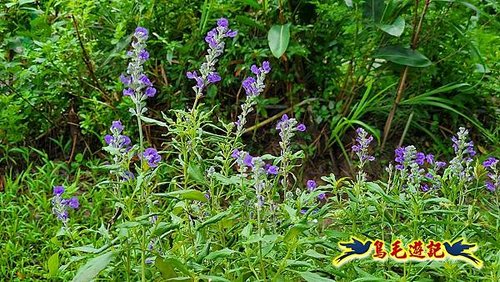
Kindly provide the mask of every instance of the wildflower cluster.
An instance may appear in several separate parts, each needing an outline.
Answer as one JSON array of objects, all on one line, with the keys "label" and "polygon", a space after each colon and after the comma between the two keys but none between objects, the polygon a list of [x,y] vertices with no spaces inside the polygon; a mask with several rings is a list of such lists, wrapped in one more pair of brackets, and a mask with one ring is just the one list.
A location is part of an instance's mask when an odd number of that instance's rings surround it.
[{"label": "wildflower cluster", "polygon": [[488,174],[487,175],[488,179],[485,183],[486,187],[489,191],[494,192],[500,187],[500,172],[498,168],[497,169],[497,164],[499,163],[498,159],[497,159],[493,157],[489,157],[486,161],[483,162],[483,166],[488,170]]},{"label": "wildflower cluster", "polygon": [[123,91],[123,96],[129,96],[137,107],[130,110],[133,115],[142,115],[147,110],[145,107],[145,100],[149,97],[154,97],[157,91],[147,76],[144,74],[143,65],[149,58],[149,54],[146,50],[146,41],[148,38],[148,30],[142,27],[137,27],[134,34],[135,41],[132,44],[132,51],[130,51],[126,54],[131,58],[131,62],[128,64],[127,75],[122,74],[120,77],[121,82],[127,87]]},{"label": "wildflower cluster", "polygon": [[373,136],[369,135],[363,128],[358,128],[356,131],[357,135],[356,139],[356,143],[352,147],[352,151],[356,153],[359,161],[358,166],[358,170],[357,181],[359,184],[363,183],[366,179],[366,175],[363,169],[366,163],[376,160],[374,159],[376,158],[368,153],[368,149],[370,144],[373,140]]},{"label": "wildflower cluster", "polygon": [[210,84],[216,83],[222,79],[215,68],[219,56],[223,54],[225,45],[223,39],[227,37],[232,38],[236,36],[238,32],[228,28],[228,19],[222,18],[217,21],[217,27],[209,31],[206,36],[205,39],[209,46],[207,50],[206,61],[201,66],[199,70],[200,74],[195,71],[187,72],[186,76],[190,79],[194,79],[197,83],[193,88],[196,94],[196,99],[200,98],[203,94],[202,93],[203,89]]},{"label": "wildflower cluster", "polygon": [[57,219],[61,220],[66,227],[69,218],[68,213],[68,209],[77,209],[79,206],[79,202],[77,197],[73,197],[69,199],[64,199],[62,195],[65,191],[64,186],[55,186],[53,189],[53,193],[54,197],[52,199],[52,204],[53,208],[52,209],[53,213],[57,216]]},{"label": "wildflower cluster", "polygon": [[425,162],[433,161],[433,155],[426,156],[423,152],[417,152],[415,146],[411,145],[410,146],[397,148],[395,151],[395,160],[396,164],[395,168],[400,171],[400,175],[403,180],[407,179],[408,183],[407,188],[409,188],[411,192],[415,192],[419,188],[424,190],[426,189],[425,185],[422,189],[421,183],[424,179],[423,174],[426,171],[420,166],[423,166]]},{"label": "wildflower cluster", "polygon": [[237,127],[236,132],[236,136],[238,137],[242,135],[244,125],[246,124],[246,118],[248,114],[252,111],[253,107],[256,103],[256,97],[262,93],[265,88],[264,80],[266,75],[270,72],[271,68],[268,61],[264,61],[261,67],[257,67],[256,65],[251,65],[251,70],[255,77],[251,76],[246,78],[242,83],[242,85],[245,91],[247,96],[245,102],[241,105],[242,111],[235,123]]}]

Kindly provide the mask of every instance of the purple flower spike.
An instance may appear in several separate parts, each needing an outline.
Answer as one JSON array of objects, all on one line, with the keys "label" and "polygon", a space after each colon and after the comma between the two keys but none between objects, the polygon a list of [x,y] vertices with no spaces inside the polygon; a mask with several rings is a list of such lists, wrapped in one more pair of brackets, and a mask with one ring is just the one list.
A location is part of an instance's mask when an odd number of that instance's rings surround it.
[{"label": "purple flower spike", "polygon": [[65,191],[64,187],[62,186],[54,186],[53,189],[53,194],[57,196],[61,196]]},{"label": "purple flower spike", "polygon": [[134,35],[137,39],[146,40],[148,37],[148,30],[146,28],[142,27],[137,27],[135,31]]},{"label": "purple flower spike", "polygon": [[311,191],[311,192],[315,190],[317,186],[317,183],[313,180],[308,180],[306,185],[308,190]]},{"label": "purple flower spike", "polygon": [[306,130],[306,126],[304,124],[300,124],[297,126],[297,130],[301,132],[304,132]]},{"label": "purple flower spike", "polygon": [[277,175],[278,173],[279,168],[276,166],[272,165],[271,164],[267,170],[267,172],[268,174]]},{"label": "purple flower spike", "polygon": [[157,167],[158,164],[161,160],[161,156],[158,154],[156,149],[152,148],[148,148],[144,151],[143,155],[144,159],[146,159],[150,167]]},{"label": "purple flower spike", "polygon": [[228,20],[224,18],[221,18],[217,20],[217,24],[219,27],[226,28],[228,27]]}]

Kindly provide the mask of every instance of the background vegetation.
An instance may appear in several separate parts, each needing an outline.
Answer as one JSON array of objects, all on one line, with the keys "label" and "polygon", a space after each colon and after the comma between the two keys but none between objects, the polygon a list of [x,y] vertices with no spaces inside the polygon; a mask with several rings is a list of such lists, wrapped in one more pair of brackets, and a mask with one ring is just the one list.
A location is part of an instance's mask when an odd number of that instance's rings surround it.
[{"label": "background vegetation", "polygon": [[[250,128],[243,137],[249,152],[278,154],[280,150],[274,126],[284,112],[308,125],[308,132],[296,142],[305,154],[305,162],[294,171],[300,182],[323,175],[354,176],[356,171],[352,161],[354,154],[350,149],[354,139],[354,128],[362,126],[373,135],[378,146],[371,148],[378,161],[366,168],[369,180],[385,176],[383,168],[393,156],[394,147],[417,143],[420,150],[434,152],[437,158],[451,159],[453,152],[449,139],[462,126],[469,128],[480,153],[499,156],[500,25],[497,1],[428,1],[366,0],[326,1],[304,0],[168,1],[156,0],[138,1],[68,0],[64,1],[6,0],[0,6],[0,200],[2,226],[9,226],[0,231],[2,250],[10,254],[0,274],[11,279],[47,277],[47,261],[63,243],[52,237],[56,230],[50,210],[51,187],[61,183],[73,183],[69,190],[87,191],[89,202],[81,204],[94,207],[78,214],[81,222],[97,227],[114,214],[114,209],[104,200],[110,195],[94,187],[106,176],[105,172],[93,169],[104,162],[103,137],[112,121],[129,115],[130,100],[123,99],[119,76],[127,67],[126,52],[129,48],[135,26],[145,26],[150,32],[148,47],[151,59],[147,64],[147,74],[159,92],[154,100],[148,101],[149,117],[162,120],[162,112],[187,109],[193,105],[192,82],[184,76],[202,63],[206,46],[203,38],[218,17],[228,18],[232,28],[238,30],[238,36],[226,46],[225,54],[218,63],[223,82],[208,87],[202,108],[213,111],[206,122],[234,121],[240,112],[239,106],[245,95],[240,82],[249,74],[251,65],[268,59],[272,66],[266,88],[248,122]],[[498,216],[489,202],[483,202],[472,212],[457,206],[457,218],[447,218],[434,230],[454,236],[464,226],[445,227],[453,221],[468,219],[475,228],[467,234],[486,240],[498,251],[498,237],[489,231],[498,228]],[[432,266],[427,278],[464,279],[471,271],[455,265]],[[314,262],[315,269],[327,268],[326,272],[347,279],[377,270],[376,264],[350,266],[346,274],[339,273],[326,262]],[[172,139],[158,125],[145,125],[145,140],[159,149]],[[421,268],[400,269],[387,266],[378,277],[417,277]],[[341,199],[347,195],[339,192],[334,207],[347,214],[336,226],[344,224],[359,211],[349,211]],[[498,277],[498,252],[491,251],[486,258],[497,262],[485,270],[483,278]],[[374,202],[364,202],[361,208],[367,221],[381,220],[370,207]],[[325,236],[331,241],[345,239],[344,231],[320,232],[309,237]],[[276,40],[269,34],[277,28],[284,31],[282,51],[275,48]],[[135,136],[138,129],[135,120],[122,119],[128,133]],[[394,195],[389,202],[397,209],[409,209]],[[73,245],[99,241],[95,232],[93,239],[76,238]],[[332,252],[318,250],[317,259]],[[35,243],[51,238],[51,245]],[[423,209],[434,202],[419,203]],[[402,230],[407,222],[400,225],[393,229]],[[171,176],[174,172],[168,171],[163,176]],[[72,277],[73,272],[61,278]]]}]

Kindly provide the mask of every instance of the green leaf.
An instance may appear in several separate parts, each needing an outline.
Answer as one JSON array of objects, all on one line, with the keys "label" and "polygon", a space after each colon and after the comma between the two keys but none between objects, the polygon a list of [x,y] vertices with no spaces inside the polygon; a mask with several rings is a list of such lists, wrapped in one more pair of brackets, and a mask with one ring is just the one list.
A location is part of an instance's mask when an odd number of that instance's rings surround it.
[{"label": "green leaf", "polygon": [[204,177],[204,175],[200,167],[201,166],[195,165],[197,164],[190,163],[188,167],[187,174],[188,172],[189,177],[196,181],[198,184],[202,184],[206,183],[206,181]]},{"label": "green leaf", "polygon": [[287,243],[295,242],[300,234],[305,230],[308,229],[308,226],[304,224],[297,224],[288,230],[288,231],[283,240],[286,244]]},{"label": "green leaf", "polygon": [[48,263],[49,277],[55,277],[58,271],[60,265],[59,254],[60,253],[55,253],[48,259]]},{"label": "green leaf", "polygon": [[333,282],[336,281],[325,277],[323,277],[318,274],[310,272],[300,272],[301,277],[306,281],[309,282]]},{"label": "green leaf", "polygon": [[283,25],[276,25],[272,26],[268,33],[268,42],[270,49],[272,53],[276,58],[280,58],[285,52],[288,46],[290,37],[290,23]]},{"label": "green leaf", "polygon": [[111,262],[115,255],[114,251],[110,251],[92,259],[87,262],[86,264],[79,268],[75,276],[72,281],[75,282],[91,281],[93,279]]},{"label": "green leaf", "polygon": [[389,46],[385,47],[381,47],[378,51],[373,57],[384,59],[392,62],[397,64],[409,66],[414,67],[426,67],[432,64],[430,60],[422,54],[416,50],[413,50],[409,48],[405,48],[400,46]]},{"label": "green leaf", "polygon": [[168,279],[177,277],[177,273],[175,271],[174,267],[169,263],[168,263],[161,258],[159,257],[158,256],[155,260],[155,265],[161,273],[163,278]]},{"label": "green leaf", "polygon": [[205,258],[206,259],[211,260],[215,260],[219,258],[222,258],[227,257],[234,253],[236,253],[238,252],[227,248],[223,248],[225,249],[215,251],[208,254]]},{"label": "green leaf", "polygon": [[393,24],[389,25],[382,24],[378,25],[379,28],[385,32],[393,36],[400,37],[402,34],[404,30],[405,26],[405,19],[400,16],[395,20]]},{"label": "green leaf", "polygon": [[155,119],[150,118],[143,116],[141,116],[141,120],[145,121],[144,122],[157,125],[161,127],[167,127],[167,124],[165,122],[159,121]]},{"label": "green leaf", "polygon": [[178,197],[182,199],[189,200],[195,200],[203,202],[207,202],[208,201],[203,192],[197,190],[191,189],[187,189],[189,190],[180,190],[167,193],[159,193],[153,194],[157,196],[172,197]]},{"label": "green leaf", "polygon": [[225,217],[229,215],[234,211],[231,210],[227,210],[225,211],[214,216],[213,216],[196,227],[196,230],[199,230],[204,227],[210,224],[212,224],[218,222],[224,218]]},{"label": "green leaf", "polygon": [[328,258],[330,257],[323,254],[319,253],[316,251],[312,249],[308,249],[310,250],[307,250],[304,254],[307,256],[319,259],[323,259]]}]

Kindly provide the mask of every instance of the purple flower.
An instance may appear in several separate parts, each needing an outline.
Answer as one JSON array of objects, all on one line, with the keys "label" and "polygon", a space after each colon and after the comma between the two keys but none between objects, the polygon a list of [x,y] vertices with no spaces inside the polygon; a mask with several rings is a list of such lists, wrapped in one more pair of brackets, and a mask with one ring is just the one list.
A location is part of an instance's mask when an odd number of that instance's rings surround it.
[{"label": "purple flower", "polygon": [[221,80],[221,79],[220,75],[216,72],[213,72],[209,74],[208,73],[207,80],[210,83],[215,83]]},{"label": "purple flower", "polygon": [[228,27],[228,20],[224,18],[221,18],[217,20],[217,24],[219,27],[226,28]]},{"label": "purple flower", "polygon": [[143,155],[144,159],[146,159],[150,167],[156,167],[161,160],[161,156],[158,154],[156,149],[152,148],[148,148],[144,151]]},{"label": "purple flower", "polygon": [[124,85],[128,86],[131,82],[131,77],[123,75],[122,73],[120,76],[120,80]]},{"label": "purple flower", "polygon": [[148,77],[146,75],[142,74],[139,78],[139,81],[143,84],[147,86],[152,86],[152,84]]},{"label": "purple flower", "polygon": [[312,192],[313,191],[316,189],[317,185],[317,183],[313,180],[309,179],[311,180],[308,180],[306,185],[308,190]]},{"label": "purple flower", "polygon": [[79,202],[77,197],[73,197],[71,198],[67,201],[67,205],[71,208],[73,209],[77,209],[79,206]]},{"label": "purple flower", "polygon": [[247,153],[244,158],[243,161],[244,164],[248,167],[252,167],[254,166],[253,157],[249,154]]},{"label": "purple flower", "polygon": [[488,159],[483,162],[483,166],[486,168],[490,168],[495,167],[498,161],[497,159],[493,157],[489,157]]},{"label": "purple flower", "polygon": [[400,147],[395,150],[395,162],[396,162],[402,165],[403,164],[405,159],[404,156],[405,152],[405,148],[404,147]]},{"label": "purple flower", "polygon": [[426,158],[425,159],[425,154],[421,152],[418,152],[416,155],[416,157],[415,162],[419,165],[423,165]]},{"label": "purple flower", "polygon": [[123,90],[123,95],[126,96],[133,96],[134,94],[134,90],[130,88],[127,88]]},{"label": "purple flower", "polygon": [[113,121],[110,130],[113,132],[119,133],[118,134],[122,132],[124,128],[120,120],[116,120],[118,121]]},{"label": "purple flower", "polygon": [[436,162],[437,169],[438,168],[442,168],[446,166],[447,165],[446,162],[440,161]]},{"label": "purple flower", "polygon": [[108,145],[112,143],[114,139],[114,137],[110,135],[105,135],[104,140]]},{"label": "purple flower", "polygon": [[53,189],[53,194],[57,196],[61,196],[65,191],[64,187],[62,186],[54,186]]},{"label": "purple flower", "polygon": [[430,164],[434,164],[434,156],[435,155],[429,154],[425,156],[426,162]]},{"label": "purple flower", "polygon": [[231,157],[236,158],[234,159],[238,159],[240,156],[240,151],[238,149],[234,149],[231,155]]},{"label": "purple flower", "polygon": [[252,65],[251,68],[251,72],[255,74],[255,75],[259,75],[261,73],[260,69],[255,65]]},{"label": "purple flower", "polygon": [[264,61],[262,64],[262,69],[265,74],[268,74],[269,73],[271,69],[269,61]]},{"label": "purple flower", "polygon": [[131,144],[131,141],[129,137],[125,135],[119,135],[118,138],[119,139],[119,143],[120,147],[127,146]]},{"label": "purple flower", "polygon": [[122,179],[123,181],[127,181],[131,180],[135,178],[135,176],[132,172],[128,171],[125,171],[122,175]]},{"label": "purple flower", "polygon": [[253,77],[247,77],[242,83],[242,85],[248,97],[249,96],[255,96],[259,94],[259,92],[257,88],[255,87],[256,81]]},{"label": "purple flower", "polygon": [[267,173],[270,174],[274,175],[278,174],[279,167],[278,169],[278,167],[274,165],[270,165],[267,169]]},{"label": "purple flower", "polygon": [[326,194],[324,193],[322,193],[318,195],[318,199],[321,200],[325,200],[326,198]]},{"label": "purple flower", "polygon": [[306,126],[305,125],[301,123],[301,124],[298,125],[297,128],[298,131],[303,132],[306,130]]},{"label": "purple flower", "polygon": [[144,49],[140,50],[138,55],[139,59],[142,59],[140,60],[145,61],[149,59],[149,52]]},{"label": "purple flower", "polygon": [[486,189],[490,191],[491,192],[495,192],[496,188],[494,184],[492,182],[488,181],[486,181]]},{"label": "purple flower", "polygon": [[421,187],[421,190],[424,192],[428,192],[429,190],[429,186],[427,184],[423,184]]},{"label": "purple flower", "polygon": [[148,30],[146,28],[142,27],[137,27],[135,31],[134,36],[138,39],[142,40],[146,40],[148,37]]},{"label": "purple flower", "polygon": [[147,87],[145,91],[145,95],[148,97],[154,97],[157,91],[156,88],[152,87]]},{"label": "purple flower", "polygon": [[225,35],[228,37],[233,38],[237,35],[238,32],[237,31],[228,29],[228,30]]}]

